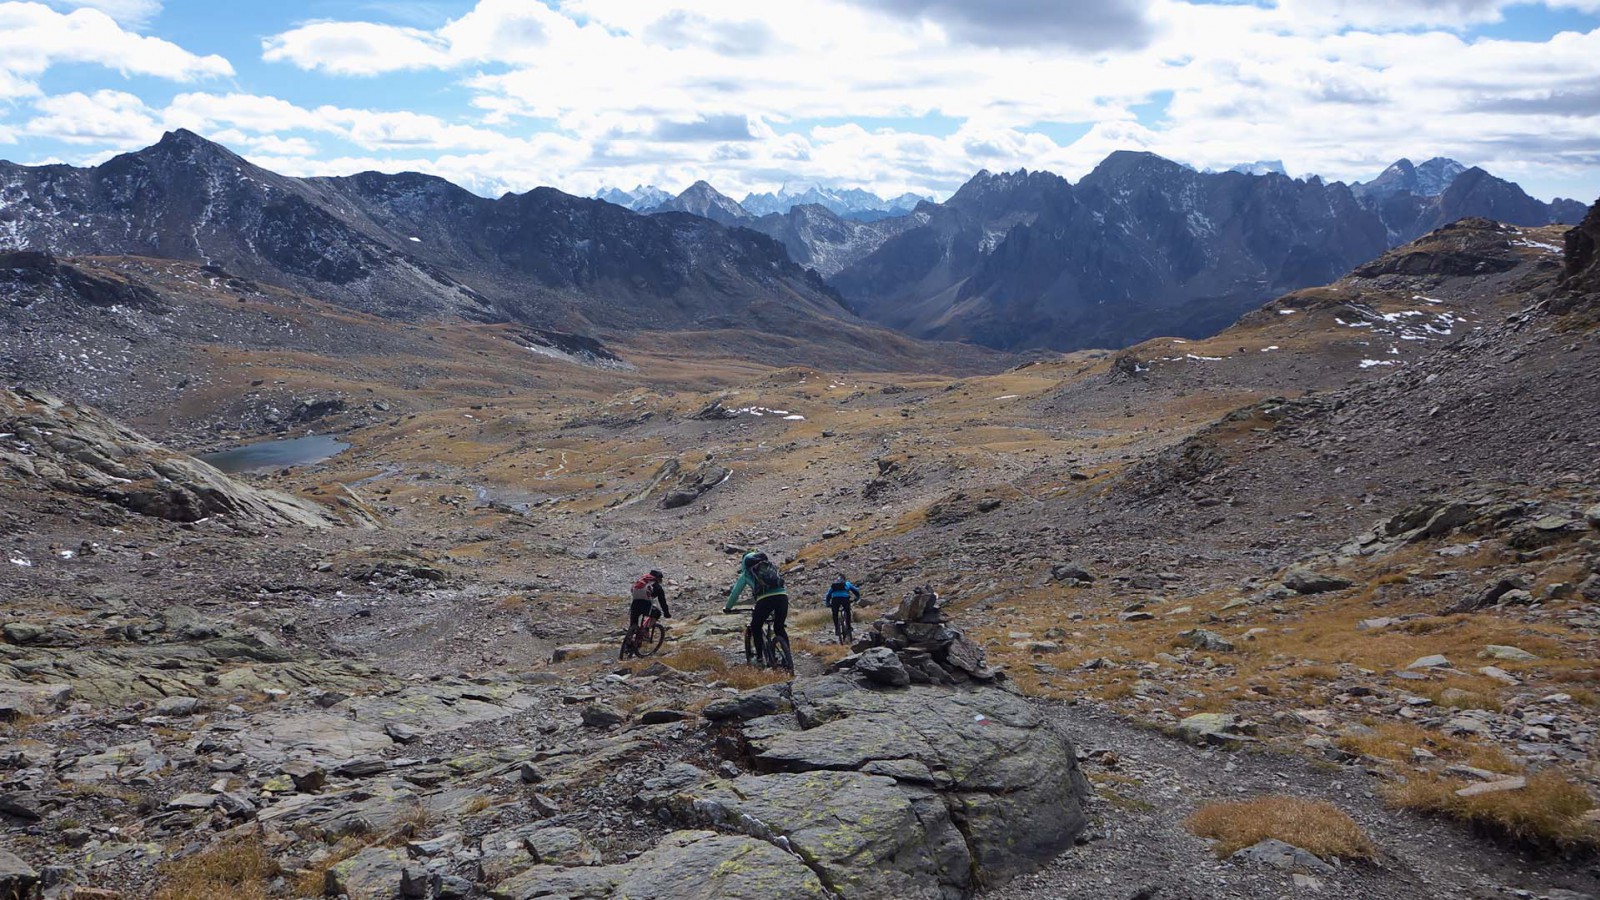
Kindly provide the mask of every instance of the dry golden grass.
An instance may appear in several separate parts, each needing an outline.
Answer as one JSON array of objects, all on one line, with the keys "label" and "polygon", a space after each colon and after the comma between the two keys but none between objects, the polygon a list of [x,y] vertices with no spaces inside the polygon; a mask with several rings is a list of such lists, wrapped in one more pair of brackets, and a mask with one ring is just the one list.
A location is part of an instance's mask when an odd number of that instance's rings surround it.
[{"label": "dry golden grass", "polygon": [[[231,900],[264,900],[268,897],[267,882],[279,874],[278,867],[257,835],[220,843],[200,852],[163,865],[160,870],[158,884],[153,895],[154,900],[214,900],[225,897]],[[314,895],[322,894],[323,884],[319,881]]]},{"label": "dry golden grass", "polygon": [[1304,849],[1323,858],[1372,859],[1377,850],[1368,836],[1348,815],[1329,803],[1275,795],[1240,802],[1212,804],[1196,810],[1185,822],[1189,830],[1198,836],[1216,840],[1218,856],[1225,856],[1269,838],[1274,838]]},{"label": "dry golden grass", "polygon": [[1583,820],[1584,815],[1595,806],[1594,800],[1582,785],[1551,770],[1528,776],[1527,785],[1523,790],[1495,792],[1464,798],[1455,793],[1467,783],[1453,779],[1415,778],[1391,788],[1385,793],[1389,802],[1399,807],[1455,819],[1521,844],[1569,849],[1600,849],[1600,827]]},{"label": "dry golden grass", "polygon": [[1384,723],[1376,727],[1368,734],[1340,736],[1335,743],[1346,751],[1373,758],[1401,762],[1413,761],[1412,748],[1422,748],[1444,760],[1461,763],[1503,774],[1517,774],[1522,768],[1510,759],[1497,747],[1454,738],[1407,723]]},{"label": "dry golden grass", "polygon": [[728,670],[728,663],[718,651],[704,647],[684,647],[662,658],[664,664],[683,672],[703,672],[722,673]]},{"label": "dry golden grass", "polygon": [[747,690],[771,684],[787,681],[793,676],[781,669],[764,669],[753,666],[739,665],[731,668],[721,676],[722,680],[732,686],[743,690]]}]

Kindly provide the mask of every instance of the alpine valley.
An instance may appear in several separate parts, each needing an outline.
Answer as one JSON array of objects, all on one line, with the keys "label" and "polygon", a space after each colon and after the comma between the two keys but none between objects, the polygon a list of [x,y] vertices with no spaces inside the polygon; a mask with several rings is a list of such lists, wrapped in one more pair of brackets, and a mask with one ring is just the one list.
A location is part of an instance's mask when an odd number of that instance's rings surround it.
[{"label": "alpine valley", "polygon": [[[645,187],[582,199],[546,187],[491,200],[422,174],[281,177],[192,132],[92,167],[0,167],[0,900],[194,900],[344,897],[353,900],[988,900],[1342,897],[1575,900],[1600,894],[1600,208],[1531,199],[1516,185],[1447,159],[1400,163],[1360,185],[1290,178],[1272,161],[1205,173],[1144,153],[1114,153],[1076,184],[1046,172],[980,173],[943,202],[798,185],[735,202],[704,181],[675,196]],[[753,665],[727,595],[754,550],[781,569],[793,670]],[[632,584],[661,570],[671,611],[637,656],[625,638]],[[853,636],[841,639],[823,597],[839,577],[858,586]]]}]

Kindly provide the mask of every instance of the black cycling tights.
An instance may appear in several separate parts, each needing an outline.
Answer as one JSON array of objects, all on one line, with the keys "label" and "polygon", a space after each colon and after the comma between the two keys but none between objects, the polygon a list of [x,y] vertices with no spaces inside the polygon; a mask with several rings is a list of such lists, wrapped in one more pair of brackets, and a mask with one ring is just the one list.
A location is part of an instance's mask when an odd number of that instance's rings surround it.
[{"label": "black cycling tights", "polygon": [[754,607],[750,629],[752,635],[760,633],[767,618],[772,617],[775,635],[787,639],[786,623],[789,601],[788,595],[781,594],[758,600]]},{"label": "black cycling tights", "polygon": [[842,613],[842,622],[847,626],[853,627],[852,608],[852,600],[834,600],[832,607],[832,615],[836,632],[840,627]]}]

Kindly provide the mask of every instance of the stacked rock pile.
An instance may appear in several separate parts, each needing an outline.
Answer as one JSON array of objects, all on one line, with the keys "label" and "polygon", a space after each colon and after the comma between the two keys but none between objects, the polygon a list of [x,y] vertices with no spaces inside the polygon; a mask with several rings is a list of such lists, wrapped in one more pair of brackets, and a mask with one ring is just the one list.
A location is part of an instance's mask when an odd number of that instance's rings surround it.
[{"label": "stacked rock pile", "polygon": [[869,682],[889,686],[916,684],[954,685],[973,682],[992,683],[1005,680],[1004,673],[987,665],[982,648],[950,625],[950,620],[937,594],[927,587],[918,587],[892,611],[874,623],[863,639],[852,646],[852,653],[834,664],[830,671],[853,671]]}]

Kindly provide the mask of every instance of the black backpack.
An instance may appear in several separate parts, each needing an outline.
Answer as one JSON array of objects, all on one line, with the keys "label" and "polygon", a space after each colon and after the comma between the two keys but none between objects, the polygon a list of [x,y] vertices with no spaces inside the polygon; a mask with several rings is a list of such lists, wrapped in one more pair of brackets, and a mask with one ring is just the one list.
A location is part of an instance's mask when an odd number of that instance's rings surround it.
[{"label": "black backpack", "polygon": [[785,590],[783,577],[775,564],[763,554],[757,557],[747,568],[758,596]]}]

